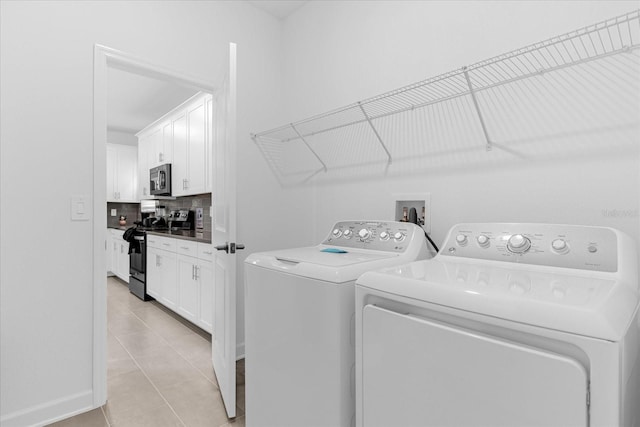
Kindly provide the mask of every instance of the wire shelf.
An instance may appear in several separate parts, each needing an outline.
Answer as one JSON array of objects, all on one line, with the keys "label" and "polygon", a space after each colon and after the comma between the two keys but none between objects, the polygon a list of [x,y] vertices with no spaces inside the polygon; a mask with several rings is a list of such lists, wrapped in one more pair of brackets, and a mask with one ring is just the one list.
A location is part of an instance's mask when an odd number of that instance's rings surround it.
[{"label": "wire shelf", "polygon": [[[473,128],[478,137],[475,141],[483,141],[487,150],[491,150],[494,143],[485,115],[502,110],[493,106],[491,93],[524,80],[541,78],[571,67],[583,67],[594,61],[603,61],[615,70],[616,62],[604,60],[619,54],[631,54],[634,67],[638,62],[634,51],[640,47],[640,10],[610,19],[437,76],[312,117],[251,135],[275,171],[282,173],[282,162],[273,155],[281,152],[285,148],[273,149],[277,144],[302,143],[310,156],[308,168],[315,173],[337,167],[345,167],[328,160],[326,144],[347,134],[353,137],[354,132],[348,132],[346,128],[355,127],[360,138],[368,139],[378,146],[378,151],[390,165],[393,159],[391,146],[395,145],[385,135],[384,128],[390,117],[399,115],[405,123],[407,114],[443,103],[457,105],[457,98],[466,98],[465,104],[474,107],[465,111],[465,120],[475,121]],[[625,78],[635,83],[639,76]]]}]

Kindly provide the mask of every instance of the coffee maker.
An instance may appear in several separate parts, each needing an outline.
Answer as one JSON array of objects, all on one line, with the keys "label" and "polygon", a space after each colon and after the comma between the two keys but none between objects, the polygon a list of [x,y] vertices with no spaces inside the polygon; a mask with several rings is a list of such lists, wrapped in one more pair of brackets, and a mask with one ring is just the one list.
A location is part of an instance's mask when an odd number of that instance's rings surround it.
[{"label": "coffee maker", "polygon": [[168,216],[169,228],[172,230],[192,230],[195,228],[194,213],[193,211],[184,209],[186,210],[175,210],[171,211],[169,217]]}]

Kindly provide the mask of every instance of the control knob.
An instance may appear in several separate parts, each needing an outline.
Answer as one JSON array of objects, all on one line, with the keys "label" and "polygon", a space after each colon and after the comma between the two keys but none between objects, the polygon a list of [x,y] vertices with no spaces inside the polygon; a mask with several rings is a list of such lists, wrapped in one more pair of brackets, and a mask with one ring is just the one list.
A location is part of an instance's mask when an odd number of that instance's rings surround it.
[{"label": "control knob", "polygon": [[342,231],[340,229],[336,228],[337,229],[334,229],[332,233],[333,237],[338,238],[342,235]]},{"label": "control knob", "polygon": [[406,237],[404,233],[400,232],[396,232],[394,235],[394,240],[397,242],[402,242],[405,238]]},{"label": "control knob", "polygon": [[358,233],[358,235],[363,242],[371,236],[371,231],[365,228],[362,228]]},{"label": "control knob", "polygon": [[343,237],[347,239],[349,239],[351,238],[353,233],[352,230],[348,229],[343,232]]},{"label": "control knob", "polygon": [[507,244],[507,248],[510,252],[520,254],[527,252],[531,248],[531,243],[529,239],[521,234],[513,234],[508,240]]},{"label": "control knob", "polygon": [[552,241],[551,245],[553,251],[559,254],[565,254],[569,252],[569,247],[567,243],[564,239],[559,238]]},{"label": "control knob", "polygon": [[462,234],[458,234],[456,237],[456,241],[459,246],[466,246],[468,242],[468,239],[466,235]]},{"label": "control knob", "polygon": [[379,236],[380,238],[380,240],[385,241],[389,240],[390,236],[390,234],[386,231],[382,231]]},{"label": "control knob", "polygon": [[477,237],[477,242],[480,247],[485,248],[489,247],[490,243],[490,239],[485,235],[481,235]]}]

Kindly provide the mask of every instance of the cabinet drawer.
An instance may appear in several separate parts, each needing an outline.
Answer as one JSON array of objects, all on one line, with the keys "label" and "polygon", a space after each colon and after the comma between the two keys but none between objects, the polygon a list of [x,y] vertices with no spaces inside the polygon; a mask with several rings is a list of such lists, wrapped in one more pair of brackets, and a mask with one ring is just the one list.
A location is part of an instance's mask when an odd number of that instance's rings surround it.
[{"label": "cabinet drawer", "polygon": [[146,239],[147,246],[156,248],[172,252],[176,252],[176,239],[163,237],[149,234],[147,234],[147,241]]},{"label": "cabinet drawer", "polygon": [[212,244],[202,243],[198,243],[198,258],[208,261],[212,261],[212,255],[214,250]]},{"label": "cabinet drawer", "polygon": [[195,257],[197,256],[197,242],[185,240],[177,240],[177,245],[176,243],[177,248],[176,252],[179,254]]}]

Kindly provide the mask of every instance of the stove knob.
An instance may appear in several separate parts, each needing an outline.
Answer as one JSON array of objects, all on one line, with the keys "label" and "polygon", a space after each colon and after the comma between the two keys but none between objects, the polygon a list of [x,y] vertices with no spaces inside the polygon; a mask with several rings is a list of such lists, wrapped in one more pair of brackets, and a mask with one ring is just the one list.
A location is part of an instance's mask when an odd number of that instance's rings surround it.
[{"label": "stove knob", "polygon": [[333,237],[338,238],[342,235],[342,234],[341,230],[336,228],[337,229],[334,229],[332,233]]},{"label": "stove knob", "polygon": [[380,240],[385,241],[389,240],[390,236],[390,234],[388,232],[384,231],[380,233]]},{"label": "stove knob", "polygon": [[367,239],[371,236],[371,231],[367,229],[363,228],[358,233],[358,235],[362,241],[366,240]]},{"label": "stove knob", "polygon": [[569,252],[569,247],[566,241],[562,239],[556,239],[551,242],[552,249],[553,251],[559,254],[565,254]]},{"label": "stove knob", "polygon": [[350,229],[348,229],[343,232],[343,237],[347,239],[349,239],[351,238],[353,233],[352,232]]},{"label": "stove knob", "polygon": [[397,242],[402,242],[405,238],[406,237],[404,233],[400,232],[396,232],[394,235],[394,240]]},{"label": "stove knob", "polygon": [[521,234],[513,234],[509,239],[507,243],[507,249],[513,253],[521,254],[526,252],[530,249],[531,245],[530,240]]},{"label": "stove knob", "polygon": [[477,242],[480,247],[485,248],[489,247],[490,243],[490,239],[485,235],[481,235],[477,237]]},{"label": "stove knob", "polygon": [[468,240],[467,236],[463,234],[460,234],[456,236],[456,241],[459,246],[466,246],[468,242]]}]

